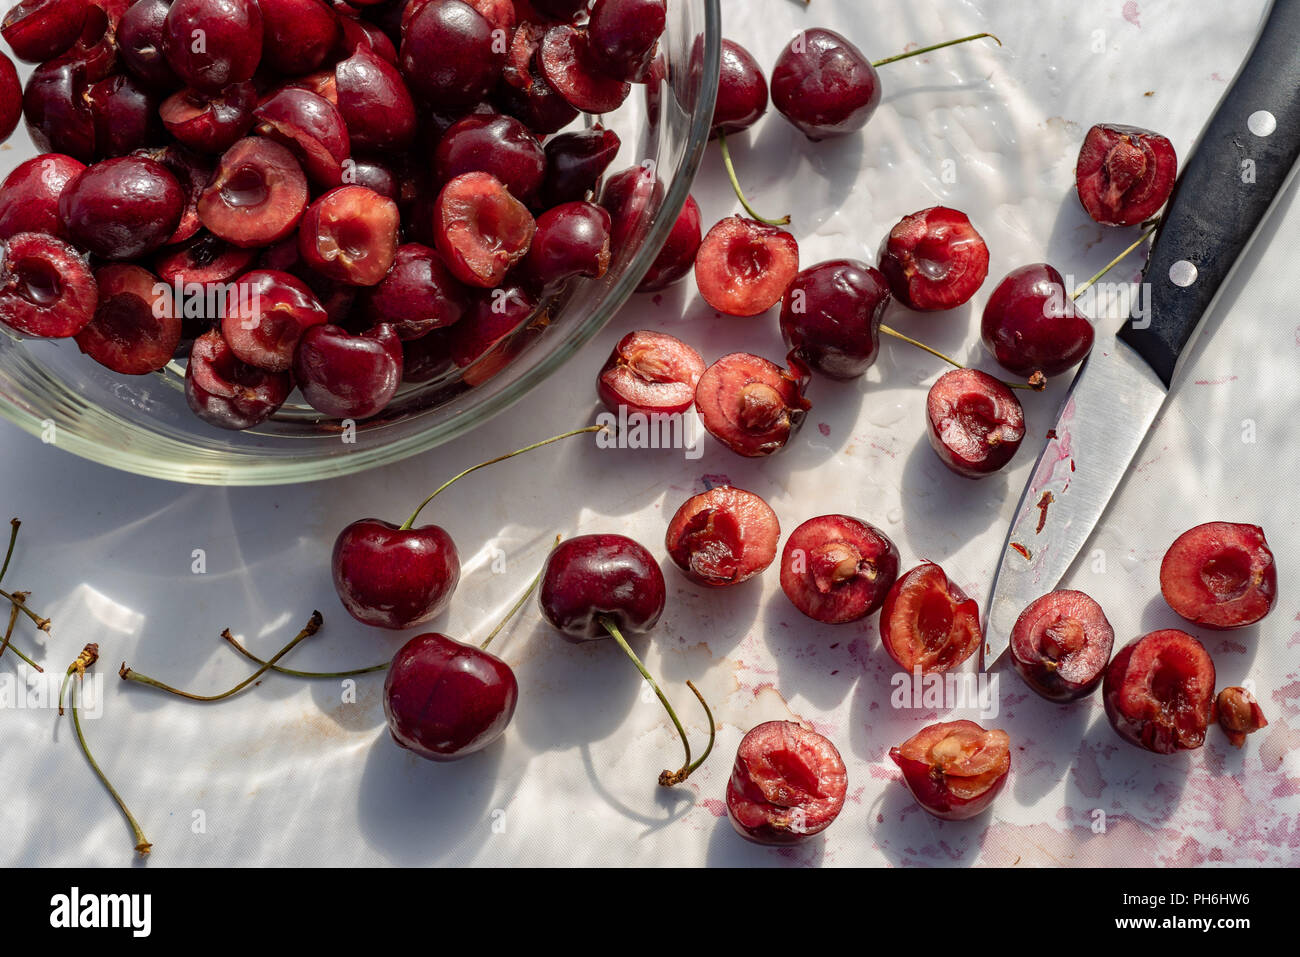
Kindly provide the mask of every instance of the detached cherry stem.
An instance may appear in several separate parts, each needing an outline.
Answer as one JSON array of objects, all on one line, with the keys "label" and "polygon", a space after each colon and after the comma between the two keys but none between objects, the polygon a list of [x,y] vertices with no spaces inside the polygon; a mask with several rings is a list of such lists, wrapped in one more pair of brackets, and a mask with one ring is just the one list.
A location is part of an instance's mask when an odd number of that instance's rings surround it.
[{"label": "detached cherry stem", "polygon": [[401,526],[401,530],[410,530],[424,508],[440,493],[460,479],[478,470],[550,444],[578,435],[595,432],[608,431],[608,427],[603,425],[594,425],[561,434],[478,464],[459,473],[444,483],[425,499],[420,504],[408,520]]},{"label": "detached cherry stem", "polygon": [[2,581],[8,570],[15,547],[19,529],[21,525],[21,521],[16,517],[11,519],[11,529],[10,536],[3,564],[0,568],[0,581]]},{"label": "detached cherry stem", "polygon": [[98,660],[98,644],[88,643],[77,658],[68,668],[59,693],[59,714],[64,715],[63,704],[65,693],[74,674],[77,678],[68,695],[74,730],[81,749],[95,774],[118,806],[132,830],[135,841],[135,850],[142,858],[150,853],[152,845],[146,838],[141,827],[121,797],[97,763],[87,744],[79,717],[76,694],[86,670]]},{"label": "detached cherry stem", "polygon": [[299,632],[297,636],[249,677],[228,690],[214,695],[203,695],[195,694],[178,689],[128,668],[124,661],[118,673],[122,679],[148,685],[190,700],[205,702],[213,702],[229,698],[250,685],[270,669],[296,646],[304,640],[317,632],[323,622],[323,618],[318,611],[314,611],[307,625]]},{"label": "detached cherry stem", "polygon": [[43,618],[26,606],[23,599],[31,593],[21,592],[12,593],[0,588],[0,599],[7,600],[19,607],[22,613],[27,615],[34,623],[38,629],[48,633],[51,627],[51,621],[47,618]]},{"label": "detached cherry stem", "polygon": [[9,620],[3,638],[0,642],[0,657],[9,649],[38,673],[43,673],[44,669],[16,646],[11,644],[12,633],[15,627],[19,613],[23,607],[22,602],[28,595],[24,592],[14,592],[14,598],[18,600],[13,602]]},{"label": "detached cherry stem", "polygon": [[784,226],[790,224],[791,218],[788,214],[778,219],[769,219],[759,214],[749,202],[740,184],[730,152],[725,133],[719,133],[716,138],[718,143],[725,170],[735,193],[740,203],[750,217],[758,222],[772,226]]},{"label": "detached cherry stem", "polygon": [[616,641],[644,678],[650,685],[672,721],[681,739],[685,755],[682,767],[676,771],[663,770],[659,777],[659,785],[667,787],[684,782],[707,758],[713,747],[715,732],[712,714],[699,691],[688,681],[688,685],[703,705],[709,721],[710,739],[708,747],[700,759],[692,763],[691,751],[688,737],[675,711],[655,680],[622,635],[616,623],[606,615],[598,619],[609,635]]},{"label": "detached cherry stem", "polygon": [[1081,295],[1107,274],[1128,256],[1142,245],[1154,234],[1159,227],[1159,221],[1150,226],[1137,240],[1114,258],[1097,273],[1082,284],[1072,293],[1071,300],[1078,300]]},{"label": "detached cherry stem", "polygon": [[999,46],[1003,44],[995,34],[984,32],[939,43],[909,51],[879,60],[872,63],[875,68],[915,56],[921,55],[951,46],[984,38],[992,38]]},{"label": "detached cherry stem", "polygon": [[[880,332],[905,342],[942,360],[958,369],[963,369],[967,367],[948,356],[886,325],[882,324],[879,328]],[[1041,372],[1035,372],[1026,383],[1003,382],[1010,388],[1034,391],[1041,391],[1046,388],[1047,381]]]}]

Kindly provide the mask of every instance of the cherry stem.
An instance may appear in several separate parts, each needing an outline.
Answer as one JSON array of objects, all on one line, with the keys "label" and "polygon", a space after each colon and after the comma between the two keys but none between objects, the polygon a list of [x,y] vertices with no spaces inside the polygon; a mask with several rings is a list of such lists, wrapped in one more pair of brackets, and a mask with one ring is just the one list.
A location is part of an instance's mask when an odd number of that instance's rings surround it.
[{"label": "cherry stem", "polygon": [[[489,645],[523,606],[537,588],[545,571],[545,562],[542,567],[526,589],[512,606],[503,618],[489,634],[480,645],[480,649],[486,651]],[[553,544],[552,549],[560,543],[562,536],[557,535]]]},{"label": "cherry stem", "polygon": [[1080,296],[1150,238],[1159,227],[1158,221],[1150,227],[1136,241],[1108,263],[1104,268],[1077,288],[1072,295],[1072,300],[1078,300]]},{"label": "cherry stem", "polygon": [[609,431],[606,425],[595,425],[564,433],[475,465],[459,473],[440,486],[419,505],[409,519],[401,526],[401,530],[410,530],[423,509],[440,493],[460,479],[475,471],[561,440],[582,434],[601,431]]},{"label": "cherry stem", "polygon": [[751,218],[761,223],[772,226],[782,226],[787,225],[792,221],[788,214],[779,219],[771,219],[761,216],[753,207],[748,200],[740,184],[733,162],[725,134],[718,133],[717,140],[725,169],[734,191],[740,203]]},{"label": "cherry stem", "polygon": [[48,633],[51,627],[51,623],[49,619],[40,616],[26,606],[23,599],[31,593],[11,593],[0,588],[0,598],[7,600],[15,605],[35,623],[38,629]]},{"label": "cherry stem", "polygon": [[[886,325],[882,324],[878,329],[883,333],[905,342],[942,360],[958,369],[963,369],[967,367],[948,356]],[[1034,391],[1042,391],[1046,386],[1046,378],[1037,372],[1025,383],[1003,382],[1010,388]]]},{"label": "cherry stem", "polygon": [[[11,644],[12,633],[15,627],[18,616],[22,606],[20,602],[16,602],[11,605],[10,617],[2,640],[0,640],[0,657],[6,650],[11,650],[38,673],[44,673],[44,669],[16,646]],[[15,592],[15,598],[24,599],[28,596],[26,592]]]},{"label": "cherry stem", "polygon": [[98,659],[98,644],[91,643],[86,645],[80,655],[68,668],[59,692],[59,715],[64,714],[63,705],[64,694],[73,675],[78,677],[69,694],[69,702],[75,734],[82,750],[93,771],[114,800],[125,817],[133,832],[136,852],[142,857],[149,854],[152,846],[145,836],[139,824],[121,797],[97,763],[87,744],[78,714],[76,692],[87,668],[91,667]]},{"label": "cherry stem", "polygon": [[155,679],[132,670],[123,663],[118,673],[122,679],[141,683],[194,701],[211,702],[222,700],[232,696],[248,686],[269,670],[298,644],[318,631],[324,619],[318,611],[314,611],[308,623],[295,638],[291,641],[252,675],[227,691],[213,695],[202,695],[190,693],[173,687]]},{"label": "cherry stem", "polygon": [[303,678],[342,678],[358,676],[386,670],[390,667],[391,661],[367,667],[335,672],[315,672],[290,669],[271,663],[257,656],[240,643],[227,629],[221,635],[237,652],[256,664],[269,666],[269,670],[287,676]]},{"label": "cherry stem", "polygon": [[3,564],[0,568],[0,581],[2,581],[8,570],[15,547],[16,541],[21,523],[19,519],[15,517],[11,521],[11,531],[8,545]]},{"label": "cherry stem", "polygon": [[992,38],[999,46],[1003,46],[1001,40],[992,33],[986,32],[951,40],[895,55],[872,63],[872,67],[878,67],[908,58],[924,54],[947,47],[983,38]]},{"label": "cherry stem", "polygon": [[[600,616],[599,621],[606,631],[619,645],[654,691],[673,723],[681,739],[685,756],[682,768],[676,771],[663,770],[659,777],[659,785],[664,786],[672,786],[686,780],[690,775],[708,755],[708,750],[699,761],[692,763],[690,744],[686,733],[675,711],[655,680],[622,635],[616,623],[609,616]],[[710,719],[710,751],[712,747],[713,733],[712,715],[706,703],[705,709]],[[692,686],[693,691],[703,701],[697,690]]]}]

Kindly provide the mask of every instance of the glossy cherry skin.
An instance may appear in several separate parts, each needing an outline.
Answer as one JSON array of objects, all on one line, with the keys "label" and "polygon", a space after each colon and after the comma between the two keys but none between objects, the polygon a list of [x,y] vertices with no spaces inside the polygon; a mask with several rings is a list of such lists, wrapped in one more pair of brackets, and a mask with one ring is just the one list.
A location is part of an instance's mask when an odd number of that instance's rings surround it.
[{"label": "glossy cherry skin", "polygon": [[68,184],[78,173],[86,168],[83,163],[69,156],[47,153],[25,161],[14,168],[0,185],[0,241],[21,232],[41,232],[59,236],[63,232],[58,213],[59,198]]},{"label": "glossy cherry skin", "polygon": [[854,44],[838,33],[824,29],[809,29],[801,32],[783,51],[772,71],[771,92],[773,104],[793,125],[814,141],[856,132],[864,127],[880,103],[881,89],[878,75],[871,63]]},{"label": "glossy cherry skin", "polygon": [[486,747],[502,736],[514,713],[518,698],[518,682],[512,670],[504,661],[485,651],[435,632],[412,637],[395,655],[385,681],[384,709],[391,735],[397,744],[429,760],[443,762],[461,759]]},{"label": "glossy cherry skin", "polygon": [[331,417],[360,419],[376,415],[386,407],[400,384],[402,373],[402,355],[401,342],[395,330],[389,325],[379,325],[359,335],[352,335],[336,324],[312,325],[303,335],[295,352],[293,365],[294,377],[306,400],[313,408]]},{"label": "glossy cherry skin", "polygon": [[621,80],[638,81],[644,79],[666,26],[667,6],[665,0],[596,0],[591,10],[588,29],[591,49],[607,73]]},{"label": "glossy cherry skin", "polygon": [[339,40],[341,32],[340,19],[324,0],[258,0],[263,22],[263,58],[266,66],[286,76],[298,76],[309,73],[321,67]]},{"label": "glossy cherry skin", "polygon": [[5,141],[13,133],[23,116],[23,89],[14,65],[7,55],[0,51],[0,142]]},{"label": "glossy cherry skin", "polygon": [[183,84],[168,63],[164,51],[167,15],[170,9],[169,0],[135,0],[123,15],[118,25],[116,35],[118,51],[123,64],[131,74],[155,90],[171,90]]},{"label": "glossy cherry skin", "polygon": [[601,618],[610,619],[623,634],[645,634],[655,626],[665,607],[666,587],[660,566],[643,546],[624,536],[613,534],[594,534],[575,537],[562,542],[552,551],[544,566],[539,594],[539,603],[543,616],[569,640],[581,642],[609,637]]},{"label": "glossy cherry skin", "polygon": [[711,135],[740,133],[749,128],[766,113],[769,102],[768,86],[761,67],[749,51],[734,41],[723,39],[722,46],[718,96],[715,105]]},{"label": "glossy cherry skin", "polygon": [[334,545],[331,563],[334,586],[343,605],[353,617],[364,624],[391,629],[402,629],[426,623],[436,617],[447,605],[459,581],[461,567],[457,549],[449,534],[439,526],[427,525],[405,530],[381,519],[367,518],[352,523],[339,534]]},{"label": "glossy cherry skin", "polygon": [[1065,290],[1062,275],[1049,264],[1039,263],[1020,267],[1007,275],[997,287],[985,306],[981,324],[981,338],[998,363],[1014,374],[1027,377],[1041,371],[1047,378],[1060,375],[1082,361],[1091,351],[1095,335],[1092,323],[1076,306]]},{"label": "glossy cherry skin", "polygon": [[836,379],[852,379],[864,374],[876,360],[879,352],[879,330],[891,297],[887,280],[879,271],[861,261],[837,260],[816,265],[799,273],[786,291],[782,301],[780,325],[784,342],[802,362],[810,368]]},{"label": "glossy cherry skin", "polygon": [[176,178],[158,162],[138,155],[104,160],[77,174],[60,195],[59,210],[64,231],[79,246],[105,259],[120,260],[136,259],[158,248],[176,231],[185,205],[185,197]]},{"label": "glossy cherry skin", "polygon": [[504,51],[500,51],[491,24],[471,6],[459,0],[430,0],[414,14],[404,34],[400,50],[400,68],[413,93],[431,103],[442,105],[468,105],[483,99],[491,92],[505,59]]},{"label": "glossy cherry skin", "polygon": [[[164,52],[172,69],[187,84],[201,90],[214,92],[231,84],[249,80],[255,72],[262,56],[263,28],[261,11],[256,0],[173,0],[165,22]],[[202,45],[195,42],[196,32],[204,39]]]},{"label": "glossy cherry skin", "polygon": [[443,136],[434,155],[434,169],[437,182],[444,183],[465,173],[483,172],[493,174],[515,198],[526,203],[531,200],[543,183],[547,169],[546,155],[536,137],[516,118],[498,114],[471,114],[453,125]]},{"label": "glossy cherry skin", "polygon": [[560,134],[549,139],[545,145],[546,170],[542,186],[542,201],[547,208],[569,202],[585,200],[596,187],[601,177],[618,152],[620,140],[616,133],[598,125],[590,129]]},{"label": "glossy cherry skin", "polygon": [[636,290],[641,293],[658,291],[677,283],[692,271],[703,238],[700,208],[692,195],[688,197],[664,245]]},{"label": "glossy cherry skin", "polygon": [[600,278],[607,270],[611,256],[610,244],[611,218],[607,210],[592,203],[580,201],[556,206],[536,219],[536,230],[524,264],[529,277],[548,288],[553,288],[574,277]]},{"label": "glossy cherry skin", "polygon": [[30,63],[42,63],[53,59],[70,49],[81,35],[90,4],[87,0],[24,0],[6,12],[0,31],[18,59]]}]

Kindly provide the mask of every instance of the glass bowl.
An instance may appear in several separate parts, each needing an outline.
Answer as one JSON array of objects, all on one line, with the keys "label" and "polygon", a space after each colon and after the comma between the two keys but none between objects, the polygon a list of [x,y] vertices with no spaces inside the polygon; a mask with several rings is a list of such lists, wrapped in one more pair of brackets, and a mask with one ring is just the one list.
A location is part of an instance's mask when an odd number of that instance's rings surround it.
[{"label": "glass bowl", "polygon": [[[137,377],[114,374],[81,354],[73,341],[22,339],[0,328],[0,413],[26,431],[69,452],[128,472],[187,483],[214,485],[265,485],[304,482],[357,472],[411,456],[463,435],[514,404],[568,360],[617,313],[647,272],[687,198],[707,141],[717,91],[721,37],[720,0],[669,0],[667,29],[660,47],[667,76],[653,88],[636,88],[620,111],[600,119],[623,140],[610,172],[640,164],[657,172],[659,186],[625,248],[617,251],[604,278],[575,282],[497,348],[469,367],[448,372],[429,382],[404,385],[390,407],[378,417],[353,424],[324,419],[294,396],[271,420],[245,432],[224,431],[199,420],[188,408],[183,391],[184,366],[176,362],[161,372]],[[0,178],[38,152],[20,126],[0,160]]]}]

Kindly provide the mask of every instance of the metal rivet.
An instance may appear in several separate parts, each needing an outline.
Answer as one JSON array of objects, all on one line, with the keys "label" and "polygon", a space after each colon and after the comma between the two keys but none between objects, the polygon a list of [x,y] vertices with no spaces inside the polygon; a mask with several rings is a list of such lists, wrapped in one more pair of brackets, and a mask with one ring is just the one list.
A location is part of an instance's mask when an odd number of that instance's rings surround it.
[{"label": "metal rivet", "polygon": [[1266,137],[1270,135],[1276,130],[1277,124],[1275,116],[1267,110],[1260,110],[1251,114],[1248,118],[1247,125],[1251,133],[1259,137]]},{"label": "metal rivet", "polygon": [[1170,281],[1175,285],[1184,288],[1193,284],[1198,276],[1198,271],[1195,265],[1187,260],[1179,260],[1170,267],[1169,274]]}]

